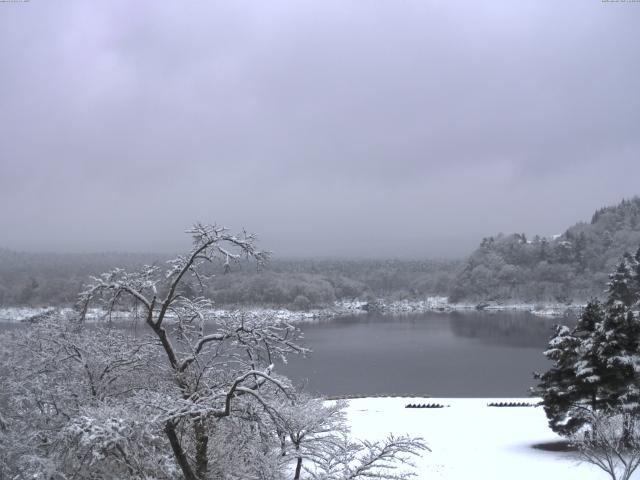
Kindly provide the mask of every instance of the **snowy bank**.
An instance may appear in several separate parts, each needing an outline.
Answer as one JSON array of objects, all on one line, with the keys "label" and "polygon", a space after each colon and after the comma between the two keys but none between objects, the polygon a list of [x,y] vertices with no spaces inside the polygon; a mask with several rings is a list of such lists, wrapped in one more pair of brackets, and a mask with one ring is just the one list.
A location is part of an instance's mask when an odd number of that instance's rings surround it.
[{"label": "snowy bank", "polygon": [[[245,315],[263,316],[291,323],[298,323],[333,318],[340,316],[367,313],[353,304],[345,305],[337,304],[332,307],[303,311],[296,311],[284,309],[257,307],[248,307],[240,309],[215,309],[208,312],[211,319],[239,318]],[[66,318],[70,318],[78,314],[71,308],[47,308],[17,307],[0,308],[0,322],[10,323],[15,322],[33,322],[47,315],[58,315]],[[97,308],[91,308],[86,313],[85,320],[89,322],[108,320],[120,321],[143,317],[142,309],[138,313],[127,311],[114,311],[109,314],[105,309]],[[171,313],[167,313],[167,321],[175,318]]]},{"label": "snowy bank", "polygon": [[47,315],[59,311],[54,308],[49,308],[41,307],[43,308],[21,307],[5,307],[0,309],[0,322],[24,322],[36,319],[44,315]]},{"label": "snowy bank", "polygon": [[[544,305],[523,303],[504,304],[498,303],[471,304],[449,303],[447,297],[434,296],[419,300],[387,301],[383,299],[368,302],[360,300],[338,301],[328,307],[303,311],[255,306],[250,307],[213,309],[210,313],[211,318],[231,318],[246,315],[256,315],[265,316],[292,323],[298,323],[328,319],[343,316],[365,314],[371,312],[393,315],[435,312],[467,312],[474,311],[497,312],[514,311],[527,312],[539,316],[563,316],[579,310],[583,305],[548,304]],[[44,307],[40,308],[20,307],[0,308],[0,322],[23,322],[34,321],[44,315],[54,313],[69,317],[75,314],[72,308],[60,308]],[[86,316],[87,321],[99,321],[109,317],[104,309],[90,308]],[[135,317],[136,313],[116,311],[109,316],[113,320],[124,320]],[[166,316],[171,319],[171,313]]]},{"label": "snowy bank", "polygon": [[357,310],[374,311],[387,314],[420,313],[432,312],[477,311],[495,312],[514,311],[527,312],[540,316],[563,316],[580,310],[585,305],[579,304],[564,304],[554,303],[548,304],[514,303],[485,302],[480,304],[464,303],[450,303],[447,297],[440,297],[436,296],[418,300],[386,301],[382,299],[367,303],[356,300],[352,302],[339,302],[340,307],[354,311]]},{"label": "snowy bank", "polygon": [[[536,403],[532,398],[515,399],[428,398],[367,398],[350,400],[347,414],[353,437],[371,440],[383,439],[388,433],[423,437],[432,451],[426,453],[416,461],[416,478],[426,480],[436,479],[459,480],[479,479],[500,480],[536,480],[561,478],[565,480],[601,480],[608,477],[604,472],[588,464],[580,463],[575,453],[544,450],[533,446],[557,442],[563,440],[548,428],[544,410],[540,407],[488,407],[487,403],[508,401]],[[436,403],[447,406],[444,408],[404,408],[408,403]],[[640,471],[631,478],[640,480]]]}]

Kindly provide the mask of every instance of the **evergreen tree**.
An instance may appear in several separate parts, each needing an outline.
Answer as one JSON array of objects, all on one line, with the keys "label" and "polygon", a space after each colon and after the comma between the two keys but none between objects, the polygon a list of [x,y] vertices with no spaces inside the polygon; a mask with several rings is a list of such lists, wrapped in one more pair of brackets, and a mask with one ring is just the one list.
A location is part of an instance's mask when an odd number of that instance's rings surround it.
[{"label": "evergreen tree", "polygon": [[601,395],[601,402],[610,408],[617,407],[633,412],[640,412],[640,318],[625,306],[619,303],[608,308],[604,320],[597,329],[596,336],[599,340],[598,353],[605,367],[600,381]]},{"label": "evergreen tree", "polygon": [[599,352],[601,341],[597,332],[604,318],[604,306],[596,298],[588,303],[578,320],[572,335],[580,342],[577,350],[577,360],[575,365],[576,387],[580,392],[579,396],[583,404],[588,404],[591,409],[595,410],[599,408],[600,386],[606,366]]},{"label": "evergreen tree", "polygon": [[558,325],[549,343],[549,349],[544,352],[545,356],[553,362],[552,368],[542,374],[536,374],[536,378],[540,380],[536,393],[541,396],[545,412],[549,421],[549,425],[552,430],[560,434],[569,435],[582,425],[581,420],[574,413],[574,408],[579,402],[579,395],[576,383],[575,366],[578,359],[578,348],[580,344],[580,340],[574,336],[568,327]]},{"label": "evergreen tree", "polygon": [[640,296],[639,279],[640,249],[634,258],[627,253],[610,276],[607,301],[604,306],[595,299],[587,305],[573,330],[558,326],[545,354],[554,364],[550,370],[536,377],[540,380],[538,388],[551,428],[558,433],[565,435],[573,433],[586,422],[588,411],[614,409],[620,409],[633,414],[640,414],[640,316],[632,311]]},{"label": "evergreen tree", "polygon": [[636,301],[640,300],[640,246],[633,257],[632,272],[633,277],[634,281],[633,283],[633,287],[636,293]]},{"label": "evergreen tree", "polygon": [[608,290],[607,308],[611,308],[618,304],[629,307],[636,303],[637,293],[635,286],[635,280],[632,269],[632,262],[633,258],[626,253],[622,260],[618,265],[615,272],[609,275]]}]

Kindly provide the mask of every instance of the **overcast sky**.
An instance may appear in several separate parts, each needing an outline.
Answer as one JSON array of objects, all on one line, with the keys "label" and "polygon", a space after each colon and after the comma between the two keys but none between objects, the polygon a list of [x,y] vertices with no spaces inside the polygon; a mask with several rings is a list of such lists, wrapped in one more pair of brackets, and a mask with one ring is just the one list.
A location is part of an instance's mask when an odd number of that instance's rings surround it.
[{"label": "overcast sky", "polygon": [[470,252],[484,236],[500,232],[559,233],[578,220],[589,220],[594,209],[640,193],[640,3],[609,3],[598,0],[465,1],[427,0],[108,1],[32,0],[26,3],[0,3],[0,248],[45,251],[175,251],[189,245],[182,231],[197,219],[258,232],[263,246],[282,256],[383,256],[416,257],[459,256]]}]

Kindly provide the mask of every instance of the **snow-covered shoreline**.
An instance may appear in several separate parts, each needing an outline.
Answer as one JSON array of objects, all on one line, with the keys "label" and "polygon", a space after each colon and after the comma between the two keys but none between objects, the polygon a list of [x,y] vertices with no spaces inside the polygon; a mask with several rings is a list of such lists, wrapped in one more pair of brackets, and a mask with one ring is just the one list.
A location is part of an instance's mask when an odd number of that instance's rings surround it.
[{"label": "snow-covered shoreline", "polygon": [[389,301],[379,300],[370,305],[369,310],[374,310],[383,313],[395,314],[400,313],[450,312],[480,311],[491,312],[517,311],[530,313],[539,316],[563,316],[578,311],[583,308],[584,304],[537,303],[512,303],[484,302],[479,304],[469,303],[449,303],[448,297],[428,297],[423,300],[413,300]]},{"label": "snow-covered shoreline", "polygon": [[[382,299],[371,302],[357,300],[336,302],[333,306],[305,311],[262,307],[224,308],[216,309],[211,312],[213,318],[228,318],[245,314],[262,315],[293,323],[299,323],[330,319],[342,316],[365,314],[372,312],[391,315],[402,314],[413,314],[433,312],[503,312],[510,311],[527,312],[537,316],[546,317],[564,316],[578,311],[585,305],[577,304],[570,304],[492,303],[487,303],[478,305],[469,303],[449,303],[447,297],[428,297],[422,300],[387,301]],[[35,321],[40,317],[54,312],[64,316],[70,316],[75,313],[72,308],[40,307],[0,307],[0,322],[6,323]],[[96,321],[106,317],[106,311],[96,308],[90,310],[87,315],[88,321]],[[113,312],[111,319],[127,319],[135,315],[128,312]]]},{"label": "snow-covered shoreline", "polygon": [[[380,440],[390,433],[423,438],[431,450],[416,460],[415,479],[431,479],[464,480],[473,479],[510,480],[516,478],[523,480],[555,479],[572,480],[595,480],[605,478],[605,474],[594,466],[582,463],[574,451],[555,451],[552,447],[563,439],[549,429],[544,411],[541,407],[489,407],[489,403],[510,401],[536,404],[537,398],[420,398],[391,397],[386,398],[365,398],[348,400],[347,417],[353,438],[365,438],[371,441]],[[404,408],[409,403],[434,403],[444,405],[444,408]],[[632,478],[640,479],[640,473],[636,473]]]}]

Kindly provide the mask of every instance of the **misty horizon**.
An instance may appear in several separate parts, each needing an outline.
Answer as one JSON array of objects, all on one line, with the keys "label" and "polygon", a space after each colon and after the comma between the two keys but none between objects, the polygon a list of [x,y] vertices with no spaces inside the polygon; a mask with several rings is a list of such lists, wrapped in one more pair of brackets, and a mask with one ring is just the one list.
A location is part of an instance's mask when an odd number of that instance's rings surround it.
[{"label": "misty horizon", "polygon": [[[611,207],[615,205],[604,205],[593,209],[589,216],[569,223],[560,231],[550,234],[541,234],[537,232],[515,231],[497,231],[476,239],[464,239],[462,243],[470,245],[468,250],[457,253],[434,255],[425,254],[387,255],[356,255],[324,254],[320,252],[315,254],[290,254],[282,255],[265,244],[261,235],[257,234],[259,247],[271,252],[273,259],[288,261],[303,260],[320,261],[343,260],[353,260],[357,261],[378,260],[461,260],[471,254],[474,249],[478,247],[482,239],[488,237],[494,237],[498,235],[525,234],[528,239],[537,236],[550,239],[565,232],[567,228],[579,223],[588,223],[594,212],[599,208]],[[183,231],[183,244],[174,250],[133,250],[112,249],[96,250],[87,249],[73,250],[56,249],[45,250],[14,248],[0,245],[0,250],[4,249],[19,253],[35,254],[80,255],[94,255],[107,254],[124,255],[165,256],[170,257],[176,255],[190,243],[190,237],[186,227]],[[242,229],[237,231],[229,228],[230,233],[242,235]],[[253,233],[249,229],[246,233]]]},{"label": "misty horizon", "polygon": [[190,4],[115,1],[88,4],[81,1],[0,3],[1,64],[0,99],[0,247],[23,251],[86,252],[177,252],[190,243],[183,231],[197,219],[259,234],[260,244],[278,257],[461,258],[472,251],[482,238],[500,233],[559,234],[578,221],[588,221],[595,210],[638,194],[640,109],[639,80],[640,36],[633,4],[621,2],[545,1],[506,3],[483,1],[467,5],[434,1],[359,3],[347,1],[297,2],[282,0],[260,5],[242,1]]}]

